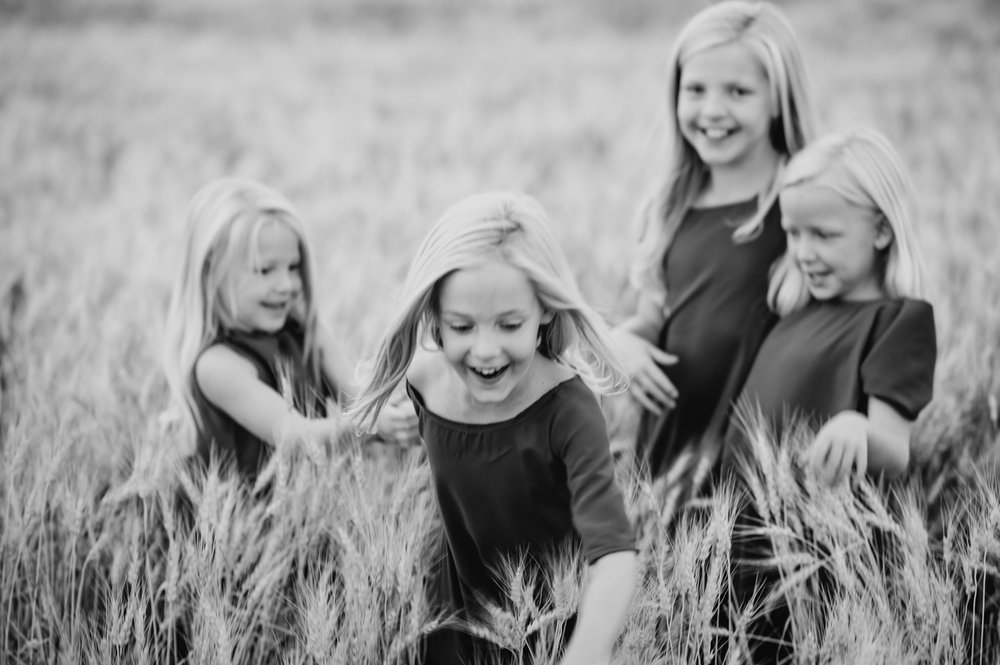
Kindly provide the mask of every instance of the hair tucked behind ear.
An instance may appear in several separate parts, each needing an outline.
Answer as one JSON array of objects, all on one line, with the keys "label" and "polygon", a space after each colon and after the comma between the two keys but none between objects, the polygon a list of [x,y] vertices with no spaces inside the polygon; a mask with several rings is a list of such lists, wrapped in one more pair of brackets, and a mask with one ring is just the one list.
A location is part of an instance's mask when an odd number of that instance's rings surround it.
[{"label": "hair tucked behind ear", "polygon": [[[809,183],[821,185],[835,192],[850,204],[871,212],[875,223],[887,224],[892,233],[892,239],[885,251],[884,271],[882,286],[889,297],[922,297],[924,292],[923,281],[923,265],[913,226],[913,190],[902,161],[890,142],[876,130],[862,127],[827,136],[814,142],[792,159],[784,173],[781,190]],[[769,305],[778,314],[785,315],[802,308],[810,298],[805,278],[790,255],[786,253],[771,280],[768,296]]]},{"label": "hair tucked behind ear", "polygon": [[[723,45],[739,42],[750,51],[765,71],[769,82],[772,107],[777,109],[769,134],[772,145],[782,162],[803,148],[814,136],[814,120],[803,61],[793,28],[778,8],[768,3],[731,0],[712,5],[701,11],[686,24],[678,36],[669,60],[667,87],[667,145],[665,149],[664,179],[656,183],[639,211],[637,229],[639,240],[637,255],[629,277],[634,288],[656,294],[665,302],[662,261],[683,218],[709,182],[709,171],[694,149],[682,136],[676,112],[679,98],[682,67],[692,56]],[[770,187],[758,196],[758,213],[735,230],[733,236],[735,242],[746,242],[758,236],[765,217],[777,195],[778,173]]]},{"label": "hair tucked behind ear", "polygon": [[197,426],[199,416],[193,393],[194,367],[200,354],[226,330],[235,327],[231,273],[234,267],[248,261],[256,250],[261,229],[269,222],[280,223],[295,233],[299,242],[303,291],[302,304],[291,313],[304,328],[306,360],[315,378],[319,377],[320,358],[315,348],[317,317],[314,305],[313,261],[305,229],[295,208],[279,193],[261,184],[246,180],[227,178],[208,183],[195,194],[188,209],[183,256],[171,296],[164,333],[163,366],[173,395],[190,417],[190,424]]},{"label": "hair tucked behind ear", "polygon": [[524,194],[505,192],[490,192],[471,196],[450,207],[430,231],[418,249],[403,286],[399,307],[373,357],[366,365],[364,386],[348,412],[362,430],[371,430],[390,394],[404,378],[423,331],[432,331],[437,325],[437,289],[442,280],[455,271],[480,265],[487,261],[500,259],[523,271],[531,283],[542,307],[554,317],[544,328],[540,346],[541,353],[574,369],[597,390],[606,391],[624,387],[626,379],[615,356],[606,324],[586,303],[580,293],[567,260],[552,234],[547,213],[536,200]]}]

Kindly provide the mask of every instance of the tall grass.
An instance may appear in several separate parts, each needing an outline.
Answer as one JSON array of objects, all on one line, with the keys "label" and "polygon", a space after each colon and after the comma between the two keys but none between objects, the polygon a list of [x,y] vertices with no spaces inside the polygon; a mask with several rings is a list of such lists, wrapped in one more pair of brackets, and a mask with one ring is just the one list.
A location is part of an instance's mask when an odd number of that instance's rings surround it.
[{"label": "tall grass", "polygon": [[[230,174],[262,179],[289,195],[310,222],[319,265],[321,309],[349,352],[358,354],[375,340],[391,309],[395,290],[419,237],[447,205],[472,191],[505,187],[529,190],[549,208],[585,291],[596,306],[616,316],[630,253],[628,225],[655,158],[666,54],[679,26],[701,3],[396,0],[271,3],[99,1],[84,3],[0,1],[0,626],[0,655],[10,663],[281,662],[405,663],[413,659],[424,635],[449,619],[435,614],[423,594],[441,535],[420,452],[352,449],[319,470],[287,459],[269,493],[254,493],[213,472],[202,478],[172,464],[192,447],[165,425],[166,389],[156,358],[167,293],[179,256],[183,211],[193,191],[210,178]],[[757,527],[774,545],[770,566],[794,615],[795,654],[800,662],[989,663],[1000,661],[1000,481],[997,476],[1000,319],[997,218],[1000,213],[1000,69],[1000,16],[995,2],[823,2],[782,3],[800,34],[824,126],[871,123],[893,139],[918,182],[921,244],[927,258],[940,343],[935,399],[916,424],[912,473],[900,486],[831,491],[807,483],[792,454],[768,455],[776,442],[763,437],[747,495],[723,486],[710,500],[678,513],[659,489],[622,475],[641,540],[642,584],[614,657],[621,663],[709,662],[725,653],[738,661],[773,593],[765,588],[745,607],[727,608],[738,514],[749,501],[767,518]],[[552,644],[576,608],[584,575],[576,552],[555,561],[544,580],[512,564],[507,603],[479,631],[508,655]],[[549,584],[551,603],[526,603],[535,584]],[[809,434],[800,431],[780,450],[794,450]],[[625,412],[615,431],[632,425]]]}]

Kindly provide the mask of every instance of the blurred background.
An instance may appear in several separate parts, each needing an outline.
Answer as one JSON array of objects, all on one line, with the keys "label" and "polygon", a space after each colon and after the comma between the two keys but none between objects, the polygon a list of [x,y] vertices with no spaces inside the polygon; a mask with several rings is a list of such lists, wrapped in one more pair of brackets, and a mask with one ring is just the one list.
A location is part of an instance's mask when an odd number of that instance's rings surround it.
[{"label": "blurred background", "polygon": [[[334,662],[330,653],[370,649],[335,662],[387,663],[416,639],[427,616],[420,591],[426,567],[419,555],[437,517],[421,469],[396,476],[353,459],[321,474],[298,476],[275,500],[277,521],[235,489],[205,491],[196,536],[178,529],[170,492],[152,481],[158,453],[190,445],[160,426],[168,398],[158,353],[170,286],[177,272],[187,203],[202,184],[227,174],[260,180],[286,194],[299,207],[316,247],[319,310],[350,356],[358,357],[378,339],[416,244],[449,204],[484,189],[526,189],[548,208],[587,298],[611,319],[624,314],[634,214],[655,172],[663,137],[666,61],[678,28],[707,3],[684,0],[0,0],[0,599],[0,653],[6,662],[165,662],[190,626],[197,662]],[[939,350],[934,400],[916,424],[912,472],[902,491],[903,517],[893,523],[883,508],[854,524],[842,552],[864,555],[874,525],[899,536],[903,555],[866,569],[861,596],[845,596],[816,658],[851,663],[851,651],[878,644],[883,662],[996,662],[1000,608],[1000,474],[979,475],[1000,459],[1000,3],[996,0],[799,0],[779,3],[798,32],[823,132],[867,123],[893,140],[918,186],[918,230],[938,326]],[[659,647],[651,635],[679,637],[678,663],[709,638],[700,608],[712,599],[705,571],[729,553],[723,501],[708,522],[689,522],[676,542],[663,536],[645,553],[663,584],[649,587],[623,640],[622,659]],[[249,598],[229,593],[236,570],[256,584]]]},{"label": "blurred background", "polygon": [[[186,205],[199,186],[224,174],[259,179],[283,192],[301,209],[317,249],[321,314],[356,356],[375,340],[392,307],[393,296],[420,237],[450,203],[482,189],[523,189],[538,197],[551,213],[586,295],[612,318],[625,289],[633,213],[652,178],[662,137],[666,59],[678,27],[706,3],[689,1],[600,0],[286,0],[171,0],[0,0],[0,358],[4,379],[4,418],[15,420],[33,456],[48,449],[87,461],[80,473],[112,473],[119,456],[165,405],[165,387],[158,365],[158,336],[178,260]],[[951,413],[975,391],[977,410],[994,406],[1000,302],[997,267],[1000,188],[1000,5],[994,0],[848,0],[836,3],[805,0],[779,3],[799,34],[823,131],[858,123],[874,125],[895,141],[918,186],[920,242],[926,254],[942,344],[937,408]]]}]

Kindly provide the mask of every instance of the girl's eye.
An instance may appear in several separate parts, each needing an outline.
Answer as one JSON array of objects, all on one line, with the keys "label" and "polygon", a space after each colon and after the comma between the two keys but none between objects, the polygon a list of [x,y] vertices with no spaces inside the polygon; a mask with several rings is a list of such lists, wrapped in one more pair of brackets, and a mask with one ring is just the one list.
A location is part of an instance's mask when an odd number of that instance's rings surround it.
[{"label": "girl's eye", "polygon": [[688,83],[683,85],[681,89],[683,93],[690,94],[701,94],[704,90],[704,86],[700,84],[696,83]]},{"label": "girl's eye", "polygon": [[742,87],[732,87],[730,90],[730,94],[735,97],[740,97],[749,95],[753,92],[750,89]]},{"label": "girl's eye", "polygon": [[500,328],[505,331],[515,331],[521,328],[524,322],[505,322],[500,324]]},{"label": "girl's eye", "polygon": [[452,331],[456,333],[461,334],[469,332],[472,328],[471,324],[461,323],[451,323],[446,326]]},{"label": "girl's eye", "polygon": [[265,266],[261,267],[256,267],[254,271],[258,274],[266,276],[272,272],[273,268],[269,266]]}]

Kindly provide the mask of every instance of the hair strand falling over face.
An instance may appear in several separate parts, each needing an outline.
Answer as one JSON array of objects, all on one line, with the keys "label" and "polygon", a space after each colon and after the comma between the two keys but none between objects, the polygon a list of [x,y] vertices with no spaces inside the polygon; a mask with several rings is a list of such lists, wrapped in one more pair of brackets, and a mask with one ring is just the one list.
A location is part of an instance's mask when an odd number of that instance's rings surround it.
[{"label": "hair strand falling over face", "polygon": [[[874,224],[888,224],[892,239],[886,248],[881,277],[882,290],[890,297],[924,297],[923,264],[913,226],[914,191],[901,159],[889,140],[874,129],[862,127],[826,136],[812,143],[792,159],[785,170],[780,185],[782,189],[806,184],[821,185],[833,191],[845,201],[863,211],[870,211]],[[806,280],[793,258],[787,253],[778,265],[769,285],[768,302],[772,310],[783,316],[802,308],[811,299]]]},{"label": "hair strand falling over face", "polygon": [[543,310],[552,314],[552,320],[542,328],[539,353],[574,370],[599,393],[622,389],[627,381],[615,356],[606,323],[587,304],[579,290],[569,264],[553,235],[547,213],[536,200],[526,194],[506,192],[489,192],[471,196],[451,206],[429,232],[418,249],[403,286],[399,308],[368,367],[364,387],[348,412],[361,429],[370,430],[394,388],[402,381],[422,337],[433,337],[438,325],[436,294],[442,280],[455,271],[478,266],[499,259],[522,271],[532,284]]},{"label": "hair strand falling over face", "polygon": [[226,178],[210,182],[197,192],[189,205],[181,267],[173,287],[164,332],[163,365],[172,393],[196,427],[198,418],[193,391],[194,366],[202,352],[236,324],[233,276],[237,268],[253,261],[262,227],[269,223],[280,223],[297,235],[301,261],[302,299],[291,315],[303,326],[307,364],[315,375],[319,377],[319,358],[315,348],[316,314],[313,302],[313,264],[305,229],[295,208],[279,193],[259,183],[235,178]]},{"label": "hair strand falling over face", "polygon": [[735,242],[747,242],[758,235],[768,210],[775,201],[782,163],[804,147],[814,136],[814,120],[803,60],[793,28],[778,8],[766,2],[728,0],[703,9],[685,25],[677,37],[670,57],[667,84],[667,143],[665,150],[664,178],[657,181],[639,211],[637,230],[639,239],[638,254],[630,273],[630,281],[635,288],[651,293],[665,304],[666,298],[662,269],[663,259],[681,222],[709,181],[710,172],[695,150],[682,136],[677,114],[682,67],[692,56],[720,46],[736,43],[742,44],[753,54],[767,76],[772,107],[778,114],[772,118],[770,141],[779,158],[778,170],[771,179],[770,187],[758,194],[758,212],[733,232]]}]

